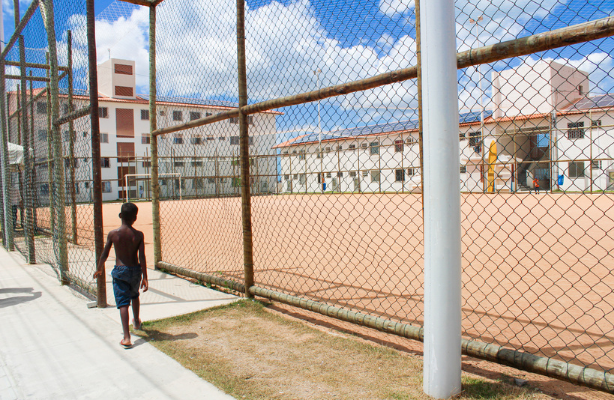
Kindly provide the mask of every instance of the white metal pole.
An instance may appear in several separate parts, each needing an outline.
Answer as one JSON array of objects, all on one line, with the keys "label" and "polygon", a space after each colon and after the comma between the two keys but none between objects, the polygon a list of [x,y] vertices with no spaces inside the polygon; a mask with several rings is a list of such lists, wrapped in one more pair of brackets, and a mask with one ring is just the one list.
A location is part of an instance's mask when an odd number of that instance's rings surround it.
[{"label": "white metal pole", "polygon": [[421,0],[422,80],[424,131],[424,304],[424,390],[426,394],[436,398],[448,398],[461,392],[461,292],[460,205],[460,159],[458,135],[459,129],[459,117],[457,84],[454,0]]}]

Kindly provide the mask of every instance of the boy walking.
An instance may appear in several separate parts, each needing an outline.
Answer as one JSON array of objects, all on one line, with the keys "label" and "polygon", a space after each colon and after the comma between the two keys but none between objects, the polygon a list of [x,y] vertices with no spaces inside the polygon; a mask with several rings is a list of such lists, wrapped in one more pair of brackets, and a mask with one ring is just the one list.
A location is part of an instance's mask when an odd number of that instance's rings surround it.
[{"label": "boy walking", "polygon": [[139,288],[142,288],[145,293],[148,289],[148,284],[146,262],[144,248],[144,234],[132,227],[137,218],[138,208],[134,203],[123,203],[119,216],[122,221],[122,225],[108,234],[107,242],[98,264],[97,270],[94,274],[94,278],[100,277],[112,245],[115,249],[116,264],[111,274],[113,278],[113,289],[117,307],[120,313],[124,336],[120,343],[125,349],[132,346],[129,328],[129,307],[132,302],[133,318],[133,325],[138,331],[141,327],[141,321],[139,317]]}]

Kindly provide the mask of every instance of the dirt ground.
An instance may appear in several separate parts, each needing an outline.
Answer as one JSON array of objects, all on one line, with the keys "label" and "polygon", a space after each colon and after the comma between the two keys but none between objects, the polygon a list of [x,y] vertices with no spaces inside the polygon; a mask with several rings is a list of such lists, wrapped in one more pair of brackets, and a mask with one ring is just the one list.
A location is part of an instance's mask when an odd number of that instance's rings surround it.
[{"label": "dirt ground", "polygon": [[[239,399],[426,399],[422,391],[422,360],[414,354],[395,351],[334,330],[308,325],[249,301],[243,301],[232,305],[167,320],[145,323],[143,331],[139,331],[147,340],[182,364],[227,393]],[[462,399],[549,399],[548,395],[542,393],[529,386],[521,388],[510,385],[514,380],[509,377],[491,379],[464,372]]]},{"label": "dirt ground", "polygon": [[[465,337],[498,344],[543,356],[552,357],[602,370],[614,368],[614,217],[614,195],[588,195],[472,194],[462,196],[463,333]],[[260,286],[415,325],[422,325],[423,299],[423,227],[420,196],[409,194],[373,194],[351,195],[331,195],[257,196],[252,201],[255,282]],[[173,264],[242,281],[243,269],[241,207],[240,198],[197,199],[161,202],[162,260]],[[151,203],[142,202],[135,227],[144,232],[148,265],[153,266]],[[120,203],[104,204],[104,233],[117,226]],[[91,230],[91,206],[78,206],[79,236],[87,237]]]}]

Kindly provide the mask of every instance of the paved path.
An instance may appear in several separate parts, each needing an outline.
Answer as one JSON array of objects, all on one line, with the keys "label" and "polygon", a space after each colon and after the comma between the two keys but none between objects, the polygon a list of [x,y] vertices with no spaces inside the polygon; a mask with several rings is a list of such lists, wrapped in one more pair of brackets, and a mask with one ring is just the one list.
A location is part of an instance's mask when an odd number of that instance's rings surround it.
[{"label": "paved path", "polygon": [[[118,312],[115,308],[99,309],[86,307],[88,300],[69,288],[60,285],[51,268],[46,265],[27,266],[19,255],[0,248],[0,400],[27,399],[149,399],[232,399],[141,339],[133,336],[134,347],[127,351],[117,345],[122,336]],[[177,278],[150,270],[150,291],[141,296],[143,320],[163,318],[234,301],[234,297],[198,286]]]}]

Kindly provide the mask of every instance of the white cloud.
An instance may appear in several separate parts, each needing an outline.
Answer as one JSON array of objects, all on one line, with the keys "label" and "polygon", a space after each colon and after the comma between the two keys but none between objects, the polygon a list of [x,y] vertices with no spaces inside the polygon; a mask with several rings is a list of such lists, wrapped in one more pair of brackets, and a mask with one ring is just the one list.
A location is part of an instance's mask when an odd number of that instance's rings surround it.
[{"label": "white cloud", "polygon": [[392,18],[403,14],[409,11],[414,9],[415,5],[414,0],[380,0],[379,4],[379,8],[382,13]]}]

